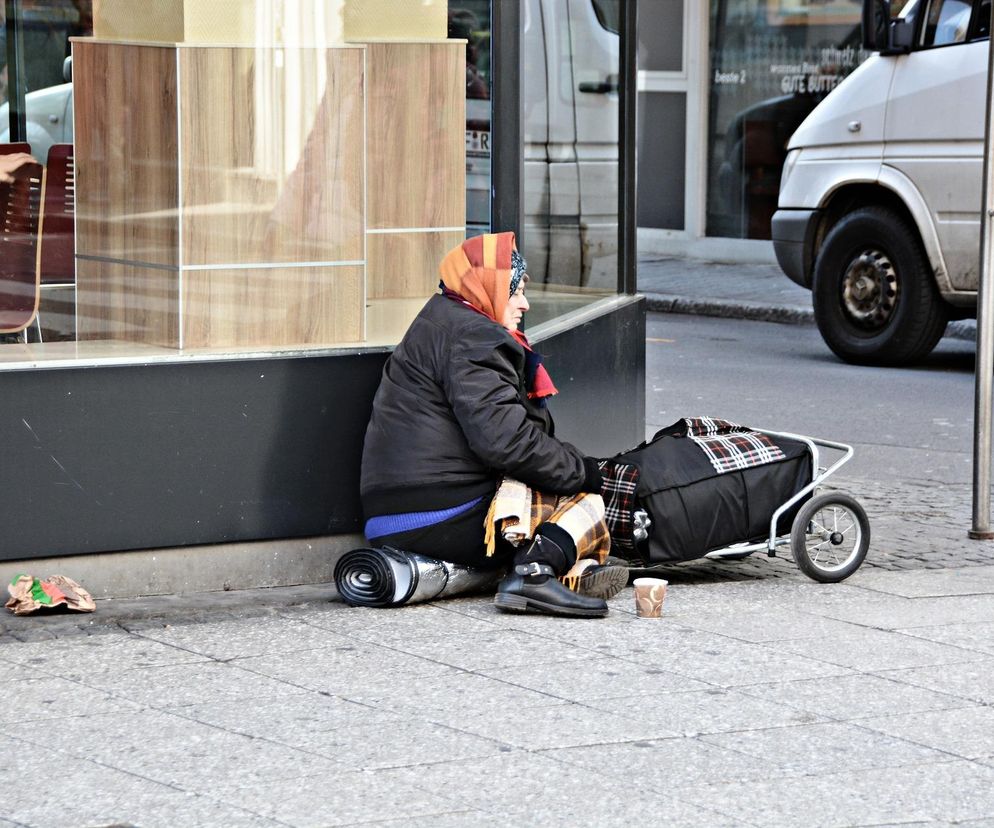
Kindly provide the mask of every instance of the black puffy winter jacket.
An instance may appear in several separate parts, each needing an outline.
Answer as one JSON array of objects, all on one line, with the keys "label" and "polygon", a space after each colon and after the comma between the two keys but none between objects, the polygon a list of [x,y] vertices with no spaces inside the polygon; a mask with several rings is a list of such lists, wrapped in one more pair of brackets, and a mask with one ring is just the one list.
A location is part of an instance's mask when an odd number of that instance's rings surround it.
[{"label": "black puffy winter jacket", "polygon": [[386,363],[365,437],[361,474],[361,496],[366,517],[447,508],[493,492],[499,476],[506,475],[554,495],[598,490],[600,481],[595,461],[553,436],[553,423],[548,411],[527,398],[525,384],[525,351],[500,325],[458,302],[437,294],[428,301]]}]

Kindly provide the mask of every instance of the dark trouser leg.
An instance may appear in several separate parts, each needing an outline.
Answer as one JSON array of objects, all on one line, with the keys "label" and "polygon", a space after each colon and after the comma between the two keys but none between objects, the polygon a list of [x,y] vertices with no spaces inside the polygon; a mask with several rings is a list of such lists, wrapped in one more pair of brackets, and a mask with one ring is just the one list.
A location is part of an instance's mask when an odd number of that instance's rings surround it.
[{"label": "dark trouser leg", "polygon": [[514,564],[525,564],[533,562],[550,566],[556,576],[565,574],[575,563],[577,551],[575,543],[569,533],[553,523],[544,522],[537,527],[533,541],[527,546],[519,549],[514,557]]},{"label": "dark trouser leg", "polygon": [[423,528],[369,539],[373,546],[390,546],[399,550],[421,554],[427,557],[471,567],[485,569],[497,569],[508,566],[514,550],[500,538],[494,556],[487,557],[484,539],[484,523],[489,507],[489,501],[485,498],[481,503],[469,510],[446,521]]}]

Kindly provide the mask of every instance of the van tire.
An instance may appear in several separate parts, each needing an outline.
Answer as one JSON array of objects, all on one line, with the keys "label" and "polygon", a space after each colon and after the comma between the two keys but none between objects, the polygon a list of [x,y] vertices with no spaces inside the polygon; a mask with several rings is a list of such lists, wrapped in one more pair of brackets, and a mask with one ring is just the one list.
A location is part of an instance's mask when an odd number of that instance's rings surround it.
[{"label": "van tire", "polygon": [[812,298],[816,323],[825,342],[837,356],[850,363],[869,365],[901,365],[919,361],[931,352],[941,337],[948,321],[948,307],[938,294],[931,268],[916,230],[892,210],[874,206],[858,209],[842,218],[828,233],[817,257],[813,279]]}]

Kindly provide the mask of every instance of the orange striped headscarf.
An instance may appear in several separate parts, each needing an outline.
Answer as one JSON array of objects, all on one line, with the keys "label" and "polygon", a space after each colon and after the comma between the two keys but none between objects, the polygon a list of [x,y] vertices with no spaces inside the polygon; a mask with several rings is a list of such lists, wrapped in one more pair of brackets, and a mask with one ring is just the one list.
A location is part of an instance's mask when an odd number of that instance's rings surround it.
[{"label": "orange striped headscarf", "polygon": [[500,324],[508,301],[512,270],[511,252],[515,247],[515,237],[513,231],[493,234],[485,234],[468,239],[445,256],[439,268],[440,277],[445,287],[458,294],[472,305]]}]

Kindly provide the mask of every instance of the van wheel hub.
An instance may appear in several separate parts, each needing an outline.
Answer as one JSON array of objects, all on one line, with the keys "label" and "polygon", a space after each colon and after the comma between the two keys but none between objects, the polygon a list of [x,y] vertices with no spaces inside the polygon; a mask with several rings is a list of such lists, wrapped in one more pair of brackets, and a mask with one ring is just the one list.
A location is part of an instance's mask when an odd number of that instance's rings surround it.
[{"label": "van wheel hub", "polygon": [[842,296],[843,308],[850,321],[859,327],[868,330],[877,330],[885,327],[892,315],[897,302],[899,289],[896,271],[892,262],[886,254],[878,250],[864,250],[852,259],[844,273],[842,283]]}]

